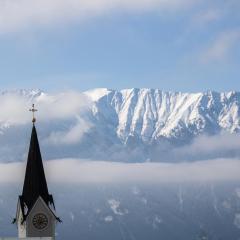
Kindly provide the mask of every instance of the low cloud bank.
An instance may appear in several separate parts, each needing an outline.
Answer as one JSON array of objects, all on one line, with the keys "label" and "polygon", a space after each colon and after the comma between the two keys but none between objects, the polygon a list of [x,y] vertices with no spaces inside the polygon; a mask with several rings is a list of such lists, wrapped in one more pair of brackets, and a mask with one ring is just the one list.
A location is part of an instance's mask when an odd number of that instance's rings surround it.
[{"label": "low cloud bank", "polygon": [[[46,174],[49,182],[56,183],[126,183],[130,182],[163,183],[191,182],[234,181],[240,180],[240,159],[222,159],[212,160],[190,163],[127,163],[121,163],[89,161],[74,159],[63,159],[61,160],[54,160],[46,162],[45,163]],[[10,163],[8,164],[0,164],[0,183],[23,182],[25,168],[25,164],[21,163]]]},{"label": "low cloud bank", "polygon": [[184,159],[197,160],[215,159],[222,158],[239,158],[240,154],[240,133],[221,133],[214,135],[210,136],[204,135],[196,137],[191,144],[185,145],[181,147],[173,149],[171,158],[175,159],[184,160]]}]

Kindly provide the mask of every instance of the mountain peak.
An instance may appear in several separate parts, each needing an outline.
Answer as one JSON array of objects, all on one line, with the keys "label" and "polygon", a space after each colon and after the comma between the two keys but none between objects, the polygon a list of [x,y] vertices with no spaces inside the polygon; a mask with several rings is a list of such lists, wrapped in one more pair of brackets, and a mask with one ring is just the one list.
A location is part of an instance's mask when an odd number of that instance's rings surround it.
[{"label": "mountain peak", "polygon": [[[138,88],[124,89],[119,91],[106,89],[95,89],[85,93],[92,98],[95,103],[95,109],[98,108],[98,113],[102,113],[98,117],[109,119],[109,112],[116,114],[115,123],[117,135],[125,142],[129,136],[135,136],[144,141],[148,142],[160,137],[175,138],[188,138],[205,132],[232,131],[240,129],[240,117],[238,111],[240,103],[240,97],[238,101],[227,101],[226,97],[235,96],[235,92],[224,93],[224,99],[221,92],[209,91],[202,93],[165,92],[158,89]],[[103,106],[103,101],[99,102],[106,94],[108,97],[104,98],[105,104]],[[235,123],[230,125],[230,122]],[[108,94],[112,92],[114,94]],[[233,102],[236,104],[233,106]]]},{"label": "mountain peak", "polygon": [[[136,147],[142,149],[149,148],[151,152],[151,146],[159,146],[159,142],[165,141],[171,144],[183,144],[192,140],[196,137],[203,134],[210,135],[217,134],[223,132],[234,133],[240,131],[240,93],[235,91],[222,93],[212,91],[193,93],[169,92],[162,91],[158,89],[138,88],[125,89],[121,90],[112,90],[107,88],[91,89],[83,93],[86,96],[91,100],[91,104],[82,111],[79,98],[77,98],[63,94],[57,95],[58,100],[62,101],[54,101],[56,95],[46,94],[39,90],[17,90],[18,94],[14,98],[14,107],[25,98],[24,106],[16,107],[19,109],[26,108],[25,103],[38,102],[40,108],[42,103],[46,107],[45,112],[45,116],[43,124],[48,123],[43,129],[48,129],[48,133],[44,133],[50,148],[62,144],[64,155],[83,156],[83,152],[88,157],[95,152],[103,152],[98,148],[111,149],[113,145],[118,149],[128,147],[132,148]],[[11,133],[12,126],[23,125],[27,122],[28,117],[25,112],[21,113],[15,111],[11,111],[13,121],[9,121],[9,109],[13,104],[9,95],[2,102],[4,106],[0,115],[0,134],[7,136],[3,139],[10,139],[6,134]],[[53,117],[46,109],[53,109],[58,112],[53,112],[54,116],[54,124],[48,120]],[[74,103],[77,107],[69,108],[70,103]],[[65,109],[63,109],[63,103],[67,103]],[[9,108],[7,105],[8,101],[10,102]],[[63,142],[68,144],[63,146]]]},{"label": "mountain peak", "polygon": [[112,91],[114,91],[107,88],[95,88],[97,89],[92,89],[84,92],[84,94],[85,94],[89,97],[90,97],[91,100],[96,102],[97,101],[103,97],[104,96],[105,96]]}]

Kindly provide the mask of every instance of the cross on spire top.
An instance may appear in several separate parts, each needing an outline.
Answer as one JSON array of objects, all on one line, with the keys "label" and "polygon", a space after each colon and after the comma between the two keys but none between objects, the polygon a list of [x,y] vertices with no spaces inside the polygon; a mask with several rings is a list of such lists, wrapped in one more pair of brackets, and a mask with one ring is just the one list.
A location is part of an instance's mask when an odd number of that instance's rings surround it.
[{"label": "cross on spire top", "polygon": [[39,111],[35,108],[35,106],[36,105],[32,104],[32,108],[28,110],[31,111],[33,115],[33,120],[32,118],[33,125],[36,121],[35,114],[35,112]]}]

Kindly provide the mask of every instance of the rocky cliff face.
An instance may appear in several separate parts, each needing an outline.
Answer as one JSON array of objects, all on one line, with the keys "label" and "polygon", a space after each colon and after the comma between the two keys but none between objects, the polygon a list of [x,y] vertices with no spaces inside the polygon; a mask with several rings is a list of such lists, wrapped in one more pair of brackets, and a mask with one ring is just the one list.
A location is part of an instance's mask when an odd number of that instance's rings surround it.
[{"label": "rocky cliff face", "polygon": [[[239,132],[240,126],[240,92],[234,92],[220,93],[216,92],[196,93],[164,92],[157,89],[128,89],[122,90],[95,89],[80,93],[64,93],[51,95],[38,90],[21,90],[9,92],[5,91],[0,94],[1,107],[0,120],[0,129],[1,133],[0,142],[0,149],[2,161],[24,158],[27,143],[26,130],[30,122],[30,117],[26,111],[33,101],[39,107],[38,118],[38,125],[41,144],[45,148],[46,158],[55,158],[70,157],[125,161],[155,161],[170,160],[174,156],[165,152],[171,153],[173,147],[189,144],[197,137],[203,135],[214,135],[222,133],[234,134]],[[14,144],[16,151],[11,151]]]},{"label": "rocky cliff face", "polygon": [[84,93],[94,101],[93,114],[98,119],[105,120],[107,124],[111,124],[118,137],[124,142],[130,136],[137,136],[145,142],[149,143],[161,137],[172,138],[181,140],[198,135],[202,133],[206,133],[210,134],[225,131],[232,133],[238,131],[240,127],[240,117],[239,113],[240,99],[240,93],[236,92],[220,93],[214,92],[196,93],[165,92],[155,89],[129,89],[118,91],[103,89],[97,89]]}]

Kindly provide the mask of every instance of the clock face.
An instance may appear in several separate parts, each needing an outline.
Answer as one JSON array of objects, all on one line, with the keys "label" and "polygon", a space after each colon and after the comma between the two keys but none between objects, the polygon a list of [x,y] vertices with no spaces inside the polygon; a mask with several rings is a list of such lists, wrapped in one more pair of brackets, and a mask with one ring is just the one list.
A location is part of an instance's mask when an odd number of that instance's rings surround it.
[{"label": "clock face", "polygon": [[36,214],[33,218],[32,222],[34,227],[39,230],[41,230],[47,227],[48,223],[48,219],[47,216],[41,213],[37,213],[39,214]]}]

